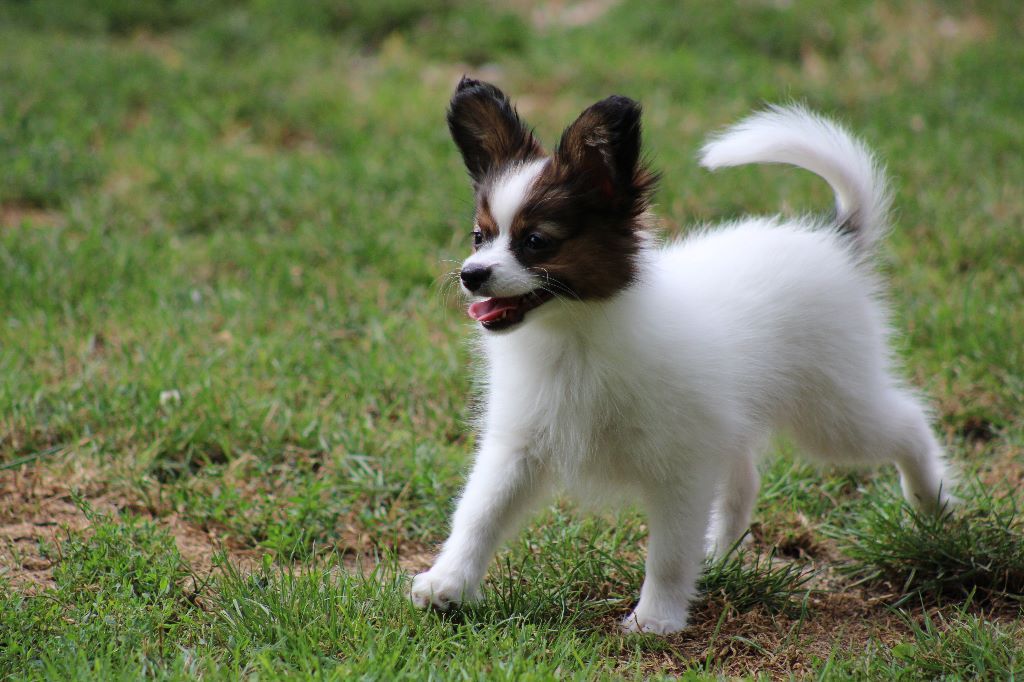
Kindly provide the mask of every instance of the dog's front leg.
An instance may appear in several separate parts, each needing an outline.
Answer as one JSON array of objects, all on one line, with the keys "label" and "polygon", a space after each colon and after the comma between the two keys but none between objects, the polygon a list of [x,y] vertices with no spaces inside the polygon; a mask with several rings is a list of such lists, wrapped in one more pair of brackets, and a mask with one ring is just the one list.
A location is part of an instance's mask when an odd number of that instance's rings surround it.
[{"label": "dog's front leg", "polygon": [[451,532],[432,568],[414,577],[410,596],[415,605],[422,608],[429,606],[444,610],[463,601],[472,601],[480,597],[480,585],[489,563],[502,540],[515,529],[517,524],[543,497],[548,488],[545,474],[537,461],[527,456],[523,447],[513,446],[499,437],[492,436],[485,438],[453,518]]},{"label": "dog's front leg", "polygon": [[663,484],[646,489],[645,508],[648,514],[649,538],[645,577],[639,602],[634,610],[621,624],[624,631],[668,634],[681,630],[686,626],[689,613],[689,605],[696,591],[696,584],[703,565],[704,550],[703,545],[710,515],[713,485],[697,485],[675,486]]}]

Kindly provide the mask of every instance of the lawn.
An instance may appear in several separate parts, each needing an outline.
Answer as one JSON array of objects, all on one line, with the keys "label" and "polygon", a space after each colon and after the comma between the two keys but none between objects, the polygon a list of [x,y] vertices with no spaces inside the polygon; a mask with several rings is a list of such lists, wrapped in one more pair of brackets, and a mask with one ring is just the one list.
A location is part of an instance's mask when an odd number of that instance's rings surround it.
[{"label": "lawn", "polygon": [[[1024,492],[1024,9],[1019,2],[709,2],[389,0],[98,0],[0,0],[0,679],[234,679],[240,676],[393,679],[800,678],[1007,678],[1024,675]],[[429,565],[473,452],[472,326],[448,275],[470,248],[472,193],[443,119],[448,97],[462,73],[496,82],[549,145],[584,106],[615,92],[644,102],[646,151],[665,177],[655,205],[666,236],[749,212],[796,214],[831,210],[831,194],[822,181],[791,169],[757,167],[707,174],[694,161],[704,137],[767,102],[801,101],[848,124],[879,152],[895,181],[896,222],[880,253],[906,378],[931,400],[937,431],[962,473],[963,506],[941,521],[916,516],[901,502],[894,472],[815,470],[782,439],[773,448],[748,545],[708,570],[691,628],[670,638],[619,635],[614,624],[630,610],[642,580],[645,528],[630,508],[587,516],[563,500],[543,512],[491,565],[484,602],[449,614],[416,612],[405,598],[410,574]]]}]

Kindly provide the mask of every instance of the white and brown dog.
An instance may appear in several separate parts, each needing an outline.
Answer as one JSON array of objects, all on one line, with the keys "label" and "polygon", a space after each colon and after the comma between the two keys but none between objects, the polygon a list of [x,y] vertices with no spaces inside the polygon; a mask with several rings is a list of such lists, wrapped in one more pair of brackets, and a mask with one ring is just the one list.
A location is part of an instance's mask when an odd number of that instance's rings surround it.
[{"label": "white and brown dog", "polygon": [[589,107],[564,132],[554,154],[547,155],[500,89],[464,77],[451,100],[447,121],[476,189],[473,253],[462,265],[460,280],[473,301],[468,314],[479,323],[486,401],[475,464],[454,516],[451,533],[431,570],[415,576],[410,593],[417,606],[443,608],[478,597],[482,578],[500,542],[552,491],[561,488],[589,502],[635,501],[648,515],[650,534],[645,579],[635,611],[622,622],[626,630],[668,633],[684,628],[706,551],[728,550],[747,529],[759,486],[757,459],[772,432],[783,431],[821,462],[843,465],[897,464],[906,498],[921,509],[938,510],[950,501],[951,479],[921,403],[897,376],[888,342],[889,329],[870,255],[886,228],[889,203],[883,172],[863,145],[835,124],[797,107],[775,108],[753,115],[709,142],[700,153],[703,165],[714,168],[751,163],[788,163],[824,177],[836,193],[836,215],[830,219],[750,218],[661,245],[651,233],[648,207],[657,179],[641,158],[640,105],[625,97],[612,96]]}]

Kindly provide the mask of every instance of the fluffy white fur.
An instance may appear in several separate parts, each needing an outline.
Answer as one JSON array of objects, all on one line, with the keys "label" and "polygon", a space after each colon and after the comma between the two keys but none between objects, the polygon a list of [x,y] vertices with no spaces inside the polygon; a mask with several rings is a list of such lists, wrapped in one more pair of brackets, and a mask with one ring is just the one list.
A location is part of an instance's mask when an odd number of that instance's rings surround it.
[{"label": "fluffy white fur", "polygon": [[[756,218],[704,231],[677,242],[645,249],[641,279],[610,299],[587,303],[558,298],[530,312],[524,322],[506,333],[482,333],[481,346],[486,358],[486,410],[475,464],[453,518],[451,533],[433,567],[414,578],[411,595],[416,605],[442,608],[477,597],[486,568],[501,541],[554,490],[564,488],[585,500],[634,500],[648,514],[650,535],[645,579],[635,611],[622,623],[625,630],[669,633],[684,628],[705,552],[727,549],[746,531],[759,487],[756,461],[772,432],[785,431],[820,462],[842,465],[897,464],[907,500],[932,511],[948,503],[951,480],[920,400],[897,378],[888,347],[886,311],[879,300],[879,284],[867,258],[870,245],[884,230],[888,202],[883,175],[864,146],[837,126],[798,108],[778,108],[750,117],[712,141],[702,151],[703,164],[713,168],[756,162],[784,162],[811,170],[826,179],[837,193],[838,219],[834,222]],[[504,205],[520,206],[510,194],[526,193],[530,178],[514,172],[498,189]],[[501,257],[487,264],[515,269],[515,259]],[[854,235],[840,234],[844,220],[858,228]],[[505,281],[517,282],[523,273],[508,272]]]}]

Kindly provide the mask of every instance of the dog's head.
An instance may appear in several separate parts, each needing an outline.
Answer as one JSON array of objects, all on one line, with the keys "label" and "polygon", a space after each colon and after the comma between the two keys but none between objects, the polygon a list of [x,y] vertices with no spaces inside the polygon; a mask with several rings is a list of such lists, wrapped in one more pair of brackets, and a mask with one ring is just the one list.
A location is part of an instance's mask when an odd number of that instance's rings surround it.
[{"label": "dog's head", "polygon": [[564,132],[553,155],[548,156],[505,95],[493,85],[463,77],[456,89],[448,109],[448,123],[453,138],[461,152],[476,192],[476,212],[472,235],[473,253],[462,265],[461,280],[466,292],[481,299],[471,305],[468,313],[490,331],[509,329],[521,323],[529,311],[555,298],[580,301],[608,298],[629,285],[637,277],[638,257],[644,240],[642,219],[657,181],[641,159],[640,105],[627,97],[612,96],[589,107]]}]

